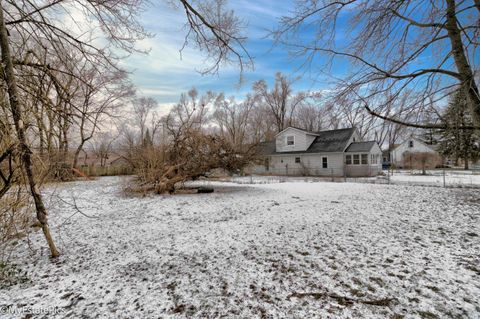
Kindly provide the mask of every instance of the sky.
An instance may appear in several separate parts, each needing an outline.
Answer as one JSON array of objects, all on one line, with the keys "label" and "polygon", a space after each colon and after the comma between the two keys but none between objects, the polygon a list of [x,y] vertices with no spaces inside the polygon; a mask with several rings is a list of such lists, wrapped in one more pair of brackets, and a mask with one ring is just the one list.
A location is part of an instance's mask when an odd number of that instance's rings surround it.
[{"label": "sky", "polygon": [[[140,21],[152,37],[139,41],[137,48],[150,51],[148,55],[136,53],[122,61],[122,66],[133,73],[131,77],[138,90],[138,96],[154,97],[165,111],[179,100],[180,94],[196,87],[201,93],[207,91],[224,92],[227,97],[233,96],[238,100],[242,100],[251,89],[253,82],[262,79],[266,80],[271,87],[277,72],[282,72],[292,79],[300,78],[293,85],[293,91],[327,91],[332,89],[336,79],[346,77],[352,66],[351,62],[337,58],[327,69],[321,56],[317,55],[314,67],[301,69],[300,66],[304,59],[292,58],[286,48],[274,45],[268,36],[269,31],[278,26],[279,17],[291,15],[295,1],[261,0],[227,0],[227,4],[246,25],[243,34],[247,36],[246,49],[254,60],[254,69],[244,71],[242,85],[239,86],[240,72],[238,66],[230,65],[222,67],[216,75],[203,75],[199,72],[206,67],[205,55],[189,45],[180,53],[184,43],[186,17],[184,11],[172,7],[167,0],[155,1],[140,17]],[[346,46],[342,51],[348,51],[348,43],[357,36],[361,29],[349,29],[347,20],[351,19],[351,10],[339,15],[336,26],[335,41],[336,48]],[[407,65],[404,71],[411,71],[408,67],[421,68],[436,67],[445,51],[432,52],[433,48],[428,48]],[[410,15],[420,21],[427,21],[424,12],[417,9],[424,4],[420,0],[415,7],[408,8]],[[301,30],[300,35],[302,39],[314,39],[314,28]],[[420,77],[418,81],[410,85],[412,89],[421,89],[428,77]],[[414,42],[418,34],[416,29],[410,28],[408,41]],[[384,64],[392,59],[386,54],[385,61],[375,60],[375,56],[369,57],[373,63]],[[453,68],[453,60],[447,59],[442,67]],[[451,47],[446,43],[445,47],[447,51]],[[475,53],[474,60],[478,59],[479,55]],[[379,52],[385,52],[385,48]]]},{"label": "sky", "polygon": [[156,98],[161,107],[167,108],[178,101],[180,94],[194,87],[203,92],[210,90],[216,92],[223,92],[228,96],[235,96],[237,100],[241,100],[250,90],[254,81],[264,79],[269,83],[273,82],[275,73],[279,71],[293,78],[304,75],[293,84],[294,90],[324,90],[328,85],[328,80],[318,82],[317,75],[303,74],[299,69],[300,62],[291,58],[285,49],[273,45],[272,41],[267,38],[268,31],[276,26],[279,17],[288,13],[290,9],[287,4],[291,1],[261,0],[256,1],[242,0],[230,0],[227,5],[235,11],[236,15],[244,21],[247,26],[244,32],[248,37],[246,45],[247,50],[254,59],[254,69],[244,71],[242,84],[239,86],[240,74],[238,66],[227,65],[219,70],[218,74],[212,75],[201,75],[199,71],[205,68],[205,56],[192,47],[188,47],[180,53],[184,40],[185,31],[184,27],[185,17],[182,11],[170,7],[163,1],[159,1],[142,14],[141,21],[145,28],[155,36],[138,42],[138,48],[149,50],[149,55],[134,54],[123,61],[123,66],[132,72],[132,80],[138,88],[138,95]]}]

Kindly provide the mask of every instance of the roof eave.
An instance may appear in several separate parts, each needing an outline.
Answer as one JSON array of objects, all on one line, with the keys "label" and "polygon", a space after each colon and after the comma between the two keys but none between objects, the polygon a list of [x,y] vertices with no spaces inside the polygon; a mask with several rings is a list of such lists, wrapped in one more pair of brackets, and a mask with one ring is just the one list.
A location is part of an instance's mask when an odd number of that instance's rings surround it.
[{"label": "roof eave", "polygon": [[286,130],[293,129],[304,133],[308,135],[319,136],[318,134],[304,130],[297,128],[289,126],[289,127],[286,128],[281,131],[274,136],[275,138],[279,135],[286,131]]}]

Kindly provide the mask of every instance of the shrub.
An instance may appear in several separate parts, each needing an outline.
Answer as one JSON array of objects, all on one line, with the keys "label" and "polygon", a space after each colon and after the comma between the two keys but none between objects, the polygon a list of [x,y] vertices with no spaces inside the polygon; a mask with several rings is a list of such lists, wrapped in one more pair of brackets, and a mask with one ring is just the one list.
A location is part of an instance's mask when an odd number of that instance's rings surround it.
[{"label": "shrub", "polygon": [[411,169],[418,169],[422,170],[422,174],[425,175],[426,173],[426,169],[433,169],[437,167],[442,161],[441,157],[437,153],[427,152],[407,152],[403,154],[403,167]]}]

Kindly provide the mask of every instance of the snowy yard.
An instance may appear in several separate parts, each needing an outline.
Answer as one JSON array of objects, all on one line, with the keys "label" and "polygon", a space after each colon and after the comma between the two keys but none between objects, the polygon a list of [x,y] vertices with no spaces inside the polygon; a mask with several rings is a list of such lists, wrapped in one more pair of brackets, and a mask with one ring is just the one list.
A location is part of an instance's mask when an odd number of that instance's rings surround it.
[{"label": "snowy yard", "polygon": [[[427,175],[422,175],[420,171],[415,171],[403,170],[401,171],[394,171],[393,175],[390,176],[391,181],[394,182],[430,185],[443,186],[443,170],[433,170],[427,171]],[[448,186],[480,187],[480,171],[461,171],[447,170],[445,173],[445,184]]]},{"label": "snowy yard", "polygon": [[[426,175],[422,175],[420,170],[394,170],[388,178],[386,169],[382,176],[370,177],[348,177],[346,181],[350,182],[388,184],[388,183],[402,185],[418,185],[443,187],[444,178],[442,170],[439,169],[435,170],[428,170]],[[291,182],[309,182],[332,181],[332,177],[292,176],[268,175],[256,175],[252,176],[241,176],[224,178],[223,180],[241,184],[265,184]],[[480,188],[480,171],[445,170],[445,183],[446,187]],[[345,177],[334,177],[334,181],[340,182],[344,182]]]},{"label": "snowy yard", "polygon": [[[214,318],[221,317],[244,318],[480,318],[480,203],[478,190],[410,186],[296,181],[272,184],[244,185],[215,182],[210,184],[221,188],[214,194],[138,197],[126,197],[121,193],[122,178],[102,178],[97,181],[66,183],[48,191],[50,202],[50,217],[55,237],[64,254],[54,265],[48,258],[43,237],[39,231],[30,237],[31,251],[24,242],[17,248],[14,259],[21,270],[25,270],[30,281],[0,290],[0,318],[23,318],[18,313],[25,308],[51,310],[34,318]],[[58,195],[77,206],[91,219],[76,213],[73,206],[57,199]],[[6,309],[18,309],[17,315],[8,315]]]}]

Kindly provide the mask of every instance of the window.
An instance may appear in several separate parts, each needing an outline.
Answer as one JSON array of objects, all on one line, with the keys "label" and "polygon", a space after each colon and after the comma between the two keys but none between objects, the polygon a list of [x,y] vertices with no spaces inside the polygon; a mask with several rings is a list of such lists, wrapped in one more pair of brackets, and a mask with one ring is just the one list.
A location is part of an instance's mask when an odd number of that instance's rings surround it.
[{"label": "window", "polygon": [[353,164],[355,165],[359,165],[360,163],[360,155],[358,154],[354,154],[353,157]]},{"label": "window", "polygon": [[295,157],[295,163],[300,163],[301,161],[300,157]]},{"label": "window", "polygon": [[414,142],[415,141],[411,140],[409,142],[409,147],[412,148],[414,147]]},{"label": "window", "polygon": [[361,164],[364,165],[368,164],[368,154],[361,154]]},{"label": "window", "polygon": [[368,154],[362,154],[362,165],[367,165],[368,163]]},{"label": "window", "polygon": [[346,163],[347,165],[351,165],[352,163],[352,156],[350,155],[346,155]]},{"label": "window", "polygon": [[326,157],[322,157],[322,168],[328,168],[328,158]]},{"label": "window", "polygon": [[294,136],[287,136],[287,145],[294,145]]}]

